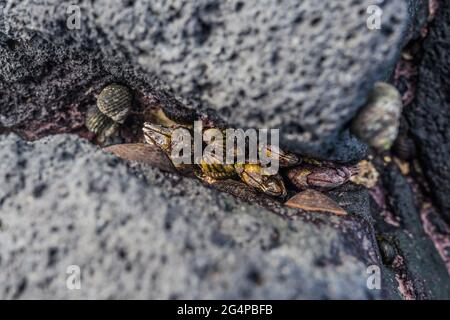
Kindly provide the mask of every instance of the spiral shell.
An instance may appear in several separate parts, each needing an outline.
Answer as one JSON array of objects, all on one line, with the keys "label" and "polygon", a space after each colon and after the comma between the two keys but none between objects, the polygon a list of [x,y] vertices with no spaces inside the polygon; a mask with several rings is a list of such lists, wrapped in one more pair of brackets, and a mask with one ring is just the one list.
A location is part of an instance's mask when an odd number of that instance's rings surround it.
[{"label": "spiral shell", "polygon": [[99,136],[108,137],[114,134],[118,129],[119,125],[115,122],[102,113],[97,107],[93,106],[88,109],[85,124],[88,130],[94,133]]},{"label": "spiral shell", "polygon": [[393,148],[394,153],[401,159],[406,161],[414,159],[416,156],[416,147],[414,142],[411,138],[404,134],[398,136],[394,143]]},{"label": "spiral shell", "polygon": [[130,111],[131,107],[132,99],[132,95],[130,91],[127,87],[117,84],[112,84],[107,86],[102,90],[97,99],[97,105],[99,110],[104,114],[113,120],[118,123],[123,123]]}]

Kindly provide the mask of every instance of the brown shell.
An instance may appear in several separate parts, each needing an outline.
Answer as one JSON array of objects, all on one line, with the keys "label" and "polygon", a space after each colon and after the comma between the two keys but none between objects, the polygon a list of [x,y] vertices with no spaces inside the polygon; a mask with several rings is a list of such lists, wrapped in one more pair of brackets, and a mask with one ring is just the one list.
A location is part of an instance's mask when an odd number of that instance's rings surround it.
[{"label": "brown shell", "polygon": [[118,131],[119,125],[105,115],[96,107],[92,105],[87,111],[86,117],[85,124],[88,130],[94,133],[99,136],[109,137]]},{"label": "brown shell", "polygon": [[130,90],[126,87],[121,85],[115,84],[111,84],[104,88],[99,95],[97,99],[97,105],[100,111],[116,122],[120,123],[124,122],[131,109],[132,97]]},{"label": "brown shell", "polygon": [[333,200],[327,196],[317,191],[310,189],[299,193],[290,199],[284,204],[287,206],[293,208],[301,209],[307,211],[332,213],[336,215],[347,215],[347,212],[342,208]]}]

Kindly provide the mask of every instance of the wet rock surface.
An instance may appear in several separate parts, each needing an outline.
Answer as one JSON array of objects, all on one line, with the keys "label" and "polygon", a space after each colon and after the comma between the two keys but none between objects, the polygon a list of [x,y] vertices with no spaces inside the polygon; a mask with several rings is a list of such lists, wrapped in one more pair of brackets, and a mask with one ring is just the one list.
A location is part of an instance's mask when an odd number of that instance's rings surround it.
[{"label": "wet rock surface", "polygon": [[[314,219],[285,219],[266,209],[238,201],[230,195],[206,188],[197,181],[161,173],[156,169],[140,166],[129,167],[91,144],[74,136],[61,135],[42,139],[33,143],[25,142],[15,135],[2,135],[0,139],[1,165],[0,182],[3,186],[0,196],[0,264],[0,298],[287,298],[353,298],[357,299],[380,298],[383,292],[367,289],[367,265],[380,264],[366,209],[348,207],[351,216],[343,220],[330,215],[315,215]],[[82,272],[82,291],[66,289],[66,268],[70,265],[79,265]],[[353,199],[362,196],[357,191]]]}]

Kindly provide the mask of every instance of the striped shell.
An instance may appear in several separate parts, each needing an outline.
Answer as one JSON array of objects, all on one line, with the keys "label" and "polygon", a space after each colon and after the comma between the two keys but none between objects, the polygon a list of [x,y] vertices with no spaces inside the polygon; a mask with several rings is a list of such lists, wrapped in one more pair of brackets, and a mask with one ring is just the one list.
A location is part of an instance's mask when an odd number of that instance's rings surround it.
[{"label": "striped shell", "polygon": [[120,123],[124,122],[131,108],[132,99],[132,95],[130,91],[127,87],[120,85],[116,84],[112,84],[107,86],[102,90],[97,99],[97,105],[99,110],[107,116],[116,122]]},{"label": "striped shell", "polygon": [[108,137],[114,134],[118,129],[119,125],[105,115],[96,107],[92,106],[87,110],[86,120],[85,124],[88,130],[100,136]]}]

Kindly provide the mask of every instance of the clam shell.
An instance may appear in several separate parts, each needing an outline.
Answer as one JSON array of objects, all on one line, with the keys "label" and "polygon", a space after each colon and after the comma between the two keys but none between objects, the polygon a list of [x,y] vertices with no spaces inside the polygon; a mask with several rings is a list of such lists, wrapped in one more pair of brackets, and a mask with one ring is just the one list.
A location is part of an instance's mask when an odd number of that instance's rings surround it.
[{"label": "clam shell", "polygon": [[290,199],[284,204],[287,206],[293,208],[301,209],[306,211],[321,212],[325,212],[330,213],[341,216],[343,215],[347,215],[347,212],[342,208],[333,200],[327,196],[317,191],[310,189],[299,193]]},{"label": "clam shell", "polygon": [[97,99],[97,105],[99,110],[114,121],[119,123],[123,123],[130,111],[131,107],[132,99],[132,95],[130,91],[127,87],[121,85],[115,84],[111,84],[104,88],[99,95]]},{"label": "clam shell", "polygon": [[371,146],[381,151],[390,149],[396,138],[399,132],[400,118],[403,105],[401,96],[398,90],[393,86],[387,83],[377,82],[369,95],[369,98],[367,103],[352,122],[351,127],[352,132],[360,139]]},{"label": "clam shell", "polygon": [[108,137],[114,134],[119,129],[119,125],[105,115],[97,108],[97,107],[93,106],[88,109],[85,124],[88,130],[100,136]]}]

